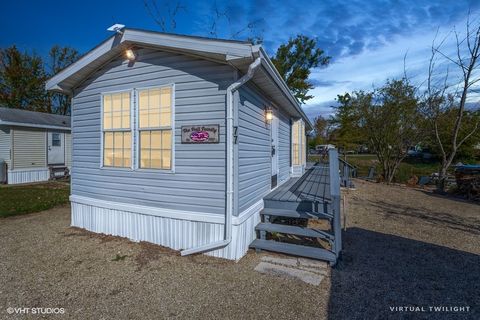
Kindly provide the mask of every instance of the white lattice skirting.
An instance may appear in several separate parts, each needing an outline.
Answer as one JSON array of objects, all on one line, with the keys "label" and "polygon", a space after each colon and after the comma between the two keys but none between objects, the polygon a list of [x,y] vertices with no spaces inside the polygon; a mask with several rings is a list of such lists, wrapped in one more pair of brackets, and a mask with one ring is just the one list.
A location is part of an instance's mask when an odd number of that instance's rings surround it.
[{"label": "white lattice skirting", "polygon": [[[224,215],[189,212],[118,203],[75,196],[71,196],[72,220],[70,225],[83,228],[93,232],[125,237],[135,241],[145,241],[157,244],[177,250],[187,249],[223,240],[224,232]],[[262,199],[233,219],[232,241],[227,247],[205,253],[213,256],[237,261],[246,254],[249,245],[256,238],[255,227],[260,221],[259,211],[264,207]]]},{"label": "white lattice skirting", "polygon": [[25,170],[20,169],[8,171],[8,184],[13,184],[30,183],[35,182],[48,181],[49,177],[49,168],[39,168],[37,169],[23,169]]}]

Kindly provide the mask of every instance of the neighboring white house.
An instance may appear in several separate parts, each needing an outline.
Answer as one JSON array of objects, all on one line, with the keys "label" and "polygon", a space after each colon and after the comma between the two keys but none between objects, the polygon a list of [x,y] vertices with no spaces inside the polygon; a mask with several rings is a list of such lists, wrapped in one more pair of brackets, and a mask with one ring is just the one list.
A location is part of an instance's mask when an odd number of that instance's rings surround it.
[{"label": "neighboring white house", "polygon": [[312,125],[261,46],[245,42],[176,35],[127,28],[118,32],[48,81],[45,89],[72,95],[72,110],[73,164],[71,182],[72,225],[96,232],[122,236],[138,241],[147,241],[180,250],[184,253],[204,252],[228,259],[241,259],[256,236],[255,228],[259,221],[264,197],[273,189],[285,183],[293,176],[301,176],[306,170],[306,131],[312,130]]},{"label": "neighboring white house", "polygon": [[18,109],[6,108],[0,107],[0,163],[6,163],[6,174],[3,183],[14,184],[44,181],[50,180],[50,167],[71,167],[71,148],[70,117],[22,110]]}]

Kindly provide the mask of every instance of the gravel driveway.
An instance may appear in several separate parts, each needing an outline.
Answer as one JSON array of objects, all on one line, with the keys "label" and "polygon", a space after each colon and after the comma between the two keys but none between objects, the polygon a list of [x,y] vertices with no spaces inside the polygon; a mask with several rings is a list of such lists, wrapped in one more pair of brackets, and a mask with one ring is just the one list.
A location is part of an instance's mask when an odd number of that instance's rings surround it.
[{"label": "gravel driveway", "polygon": [[[39,213],[0,220],[0,319],[40,319],[40,315],[8,314],[7,307],[50,308],[63,308],[64,313],[50,317],[58,319],[156,319],[168,318],[189,319],[334,319],[439,318],[479,318],[480,294],[480,206],[451,199],[439,198],[419,190],[385,186],[357,181],[357,190],[348,195],[348,229],[344,236],[344,256],[337,268],[331,271],[318,287],[297,280],[261,274],[254,270],[263,254],[249,253],[238,263],[202,256],[180,257],[176,252],[146,243],[134,243],[120,238],[97,235],[69,227],[69,207],[62,207]],[[470,306],[470,313],[407,313],[389,311],[389,306]]]}]

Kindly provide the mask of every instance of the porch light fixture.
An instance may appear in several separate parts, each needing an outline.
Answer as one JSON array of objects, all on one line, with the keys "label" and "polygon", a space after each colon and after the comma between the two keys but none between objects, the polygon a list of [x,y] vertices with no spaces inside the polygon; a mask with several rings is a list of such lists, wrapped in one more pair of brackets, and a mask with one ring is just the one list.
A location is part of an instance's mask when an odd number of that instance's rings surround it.
[{"label": "porch light fixture", "polygon": [[265,118],[266,122],[271,122],[273,119],[273,112],[271,107],[266,107],[265,110]]},{"label": "porch light fixture", "polygon": [[134,49],[127,49],[125,52],[125,54],[126,58],[130,61],[134,61],[136,59],[136,55],[134,51],[132,50]]}]

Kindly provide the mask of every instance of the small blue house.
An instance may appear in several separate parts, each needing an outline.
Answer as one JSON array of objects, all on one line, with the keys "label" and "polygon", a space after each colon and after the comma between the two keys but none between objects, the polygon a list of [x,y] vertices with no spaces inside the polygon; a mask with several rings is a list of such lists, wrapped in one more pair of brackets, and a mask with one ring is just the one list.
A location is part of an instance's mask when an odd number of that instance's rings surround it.
[{"label": "small blue house", "polygon": [[312,129],[312,125],[261,46],[244,42],[177,35],[123,28],[46,83],[47,90],[72,95],[72,127],[73,161],[71,173],[71,189],[72,225],[92,231],[126,237],[136,241],[147,241],[179,250],[184,254],[204,252],[214,256],[237,260],[242,257],[255,237],[255,227],[259,222],[264,196],[293,177],[304,174],[306,162],[306,133]]}]

